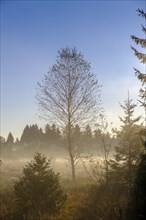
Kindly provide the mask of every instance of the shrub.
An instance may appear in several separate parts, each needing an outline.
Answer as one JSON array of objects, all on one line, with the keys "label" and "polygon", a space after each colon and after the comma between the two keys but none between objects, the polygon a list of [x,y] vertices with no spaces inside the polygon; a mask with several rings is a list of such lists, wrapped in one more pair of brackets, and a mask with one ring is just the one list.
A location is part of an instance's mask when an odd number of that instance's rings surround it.
[{"label": "shrub", "polygon": [[59,183],[59,174],[55,174],[51,168],[50,165],[50,160],[47,160],[46,157],[39,153],[36,153],[33,160],[24,167],[23,171],[23,175],[19,180],[19,181],[15,183],[14,188],[14,190],[16,198],[16,202],[18,210],[21,214],[23,217],[25,214],[26,218],[27,218],[31,216],[34,220],[45,214],[50,215],[50,216],[58,212],[61,208],[65,200],[65,195]]}]

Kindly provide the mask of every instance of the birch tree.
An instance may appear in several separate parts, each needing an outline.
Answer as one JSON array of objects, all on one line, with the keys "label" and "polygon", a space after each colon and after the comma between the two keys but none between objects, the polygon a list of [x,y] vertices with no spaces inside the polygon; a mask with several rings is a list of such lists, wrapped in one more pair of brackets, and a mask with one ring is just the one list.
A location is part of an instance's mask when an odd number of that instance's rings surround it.
[{"label": "birch tree", "polygon": [[92,73],[90,63],[85,60],[83,55],[74,48],[70,48],[66,47],[58,51],[58,54],[56,62],[49,70],[45,76],[41,83],[38,83],[38,91],[37,98],[40,109],[42,115],[48,122],[54,120],[52,121],[61,128],[66,130],[66,136],[68,153],[72,176],[72,180],[75,181],[76,176],[75,171],[77,156],[75,153],[72,138],[72,131],[75,125],[78,124],[81,126],[87,125],[88,122],[91,125],[95,117],[97,116],[100,104],[100,86],[98,81],[96,75]]}]

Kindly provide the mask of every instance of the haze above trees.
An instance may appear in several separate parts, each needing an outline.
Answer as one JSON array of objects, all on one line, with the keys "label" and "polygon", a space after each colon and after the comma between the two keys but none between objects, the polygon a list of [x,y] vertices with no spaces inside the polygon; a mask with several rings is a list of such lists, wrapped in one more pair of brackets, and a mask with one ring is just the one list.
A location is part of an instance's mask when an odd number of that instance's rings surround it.
[{"label": "haze above trees", "polygon": [[[75,48],[67,48],[59,50],[56,62],[45,76],[42,82],[38,84],[37,100],[40,107],[41,112],[47,123],[44,129],[40,128],[36,125],[26,125],[23,131],[20,139],[15,140],[11,132],[8,135],[7,139],[1,138],[1,150],[2,156],[0,161],[1,171],[4,178],[2,185],[0,218],[3,220],[25,219],[71,220],[97,220],[101,219],[108,220],[131,220],[146,219],[146,211],[145,207],[146,201],[146,171],[146,74],[134,67],[135,75],[141,83],[141,87],[139,91],[139,104],[144,110],[144,116],[134,116],[135,110],[137,106],[131,98],[129,92],[125,101],[119,105],[123,111],[123,115],[118,117],[121,122],[120,130],[113,128],[107,123],[106,115],[101,106],[100,93],[100,84],[91,70],[91,66]],[[13,170],[14,162],[26,159],[31,160],[24,166],[21,174],[17,169]],[[146,63],[146,54],[139,51],[132,46],[135,55],[144,66]],[[132,34],[131,39],[143,48],[146,48],[146,39],[142,39]],[[60,173],[60,177],[53,166],[53,162],[62,157],[65,169],[61,170],[62,162],[58,162]],[[138,8],[137,13],[146,21],[146,13]],[[142,25],[142,31],[146,34],[146,28]],[[11,165],[7,167],[7,163],[11,159]],[[67,175],[64,175],[63,170],[68,171]]]}]

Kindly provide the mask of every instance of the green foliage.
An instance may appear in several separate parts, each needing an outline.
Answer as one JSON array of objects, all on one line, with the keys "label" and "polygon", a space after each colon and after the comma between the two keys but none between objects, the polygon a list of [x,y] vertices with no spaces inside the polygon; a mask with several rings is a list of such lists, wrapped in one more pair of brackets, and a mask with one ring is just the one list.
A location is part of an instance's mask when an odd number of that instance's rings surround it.
[{"label": "green foliage", "polygon": [[[34,209],[30,211],[25,210],[26,206],[26,202],[20,204],[24,207],[18,207],[18,203],[16,208],[16,202],[18,202],[15,198],[13,192],[9,193],[9,191],[2,194],[2,206],[3,214],[5,213],[5,215],[1,215],[0,216],[2,220],[20,220],[24,219],[26,220],[30,219],[35,220],[39,219],[40,220],[100,220],[102,219],[107,220],[111,220],[126,219],[125,212],[128,203],[127,188],[124,188],[122,184],[120,185],[116,183],[111,182],[111,181],[107,184],[103,183],[97,184],[92,184],[94,185],[88,183],[86,178],[75,185],[71,184],[72,182],[66,186],[65,190],[68,195],[62,208],[59,212],[50,214],[50,212],[39,212]],[[42,199],[38,208],[42,207],[43,203]],[[11,199],[13,199],[14,203],[11,203]],[[28,201],[27,205],[31,203]],[[33,208],[31,207],[27,206],[28,208]],[[65,187],[65,181],[64,184]]]},{"label": "green foliage", "polygon": [[[135,68],[134,67],[135,73],[135,74],[140,82],[142,83],[142,85],[139,91],[139,94],[141,106],[143,106],[146,114],[146,73],[144,73],[139,70]],[[145,65],[146,63],[146,53],[139,52],[138,50],[133,47],[131,47],[134,52],[135,55],[141,63]],[[131,38],[135,43],[142,47],[142,49],[146,49],[146,38],[142,39],[134,35],[132,35]],[[137,11],[139,16],[142,16],[145,20],[146,22],[146,13],[142,10],[138,9]],[[144,33],[144,37],[146,34],[146,29],[142,24],[142,30]],[[145,119],[146,121],[146,118]]]},{"label": "green foliage", "polygon": [[142,154],[141,157],[137,172],[137,175],[135,185],[135,191],[137,195],[137,199],[139,214],[140,214],[146,217],[146,211],[145,207],[146,203],[146,154]]},{"label": "green foliage", "polygon": [[129,191],[133,184],[133,182],[135,178],[135,174],[139,158],[141,145],[141,141],[139,136],[138,134],[140,130],[140,126],[139,126],[135,123],[139,122],[140,118],[141,117],[138,117],[134,118],[133,116],[136,105],[132,103],[132,99],[129,98],[129,94],[128,93],[128,98],[124,103],[124,104],[119,106],[124,110],[124,116],[119,118],[121,119],[122,124],[121,129],[118,134],[119,144],[116,148],[116,152],[114,160],[111,160],[111,167],[112,175],[114,175],[114,181],[120,182],[127,187],[128,191]]},{"label": "green foliage", "polygon": [[122,188],[116,188],[115,186],[104,184],[99,185],[87,185],[83,187],[83,184],[78,187],[74,188],[69,194],[65,204],[64,208],[61,213],[61,215],[56,219],[59,220],[99,220],[103,219],[105,220],[109,220],[121,219],[122,216],[124,220],[125,212],[125,208],[127,204],[127,198],[125,193],[123,193]]},{"label": "green foliage", "polygon": [[23,131],[20,141],[22,142],[20,143],[26,143],[37,142],[41,140],[42,140],[43,134],[43,132],[41,128],[40,130],[36,124],[29,126],[27,124]]},{"label": "green foliage", "polygon": [[120,104],[120,106],[123,110],[124,111],[124,115],[123,117],[119,117],[119,118],[122,123],[122,128],[125,129],[123,128],[128,128],[134,126],[141,118],[141,116],[139,116],[135,118],[133,116],[135,109],[135,108],[137,105],[133,103],[133,101],[131,98],[130,100],[129,93],[128,91],[128,96],[127,100],[124,101],[124,104]]},{"label": "green foliage", "polygon": [[[3,220],[14,220],[14,218],[13,218],[16,212],[16,210],[15,197],[11,186],[8,187],[4,189],[1,189],[0,194],[0,219]],[[15,219],[17,219],[16,217]]]},{"label": "green foliage", "polygon": [[130,220],[131,219],[135,220],[140,219],[146,219],[146,156],[145,151],[141,156],[136,175],[136,179],[134,183],[133,189],[131,191],[131,198],[130,198],[127,210],[127,216],[126,220]]},{"label": "green foliage", "polygon": [[59,175],[54,173],[50,166],[50,160],[47,160],[45,156],[41,155],[40,153],[36,153],[33,160],[24,167],[23,171],[23,175],[18,182],[15,183],[14,190],[15,188],[16,201],[18,209],[21,213],[31,215],[36,217],[43,214],[47,213],[47,214],[51,215],[58,212],[62,206],[64,202],[66,197],[61,188],[59,182]]},{"label": "green foliage", "polygon": [[52,124],[51,127],[48,123],[45,127],[44,140],[45,141],[49,143],[57,143],[61,138],[61,134],[59,133],[61,133],[59,129],[60,128],[57,128],[55,124]]},{"label": "green foliage", "polygon": [[6,144],[11,145],[14,143],[14,138],[11,132],[8,134],[8,136],[6,142]]},{"label": "green foliage", "polygon": [[1,136],[0,137],[0,144],[4,144],[5,142],[5,138]]}]

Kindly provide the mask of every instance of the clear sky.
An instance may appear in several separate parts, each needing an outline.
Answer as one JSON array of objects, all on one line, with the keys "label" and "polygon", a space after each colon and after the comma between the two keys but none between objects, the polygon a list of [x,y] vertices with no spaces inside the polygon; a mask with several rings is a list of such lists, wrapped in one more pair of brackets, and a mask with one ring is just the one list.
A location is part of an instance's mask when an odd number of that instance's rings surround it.
[{"label": "clear sky", "polygon": [[37,105],[35,99],[37,82],[41,81],[44,75],[55,61],[59,49],[66,46],[75,47],[84,54],[84,57],[90,62],[94,72],[102,85],[102,99],[103,105],[109,120],[113,122],[115,126],[119,126],[118,115],[122,112],[119,106],[119,102],[123,102],[127,97],[127,92],[129,88],[131,98],[137,102],[137,95],[140,84],[134,74],[133,67],[143,70],[144,68],[138,61],[131,50],[130,45],[137,46],[130,40],[130,35],[134,34],[138,36],[142,37],[141,25],[145,21],[137,15],[136,9],[140,8],[145,10],[145,0],[138,0],[92,1],[40,1],[36,0],[30,1],[7,1],[1,0],[1,136],[6,137],[10,131],[16,137],[21,135],[26,124],[31,124],[36,123],[42,127],[47,123],[37,118]]}]

